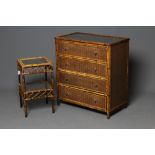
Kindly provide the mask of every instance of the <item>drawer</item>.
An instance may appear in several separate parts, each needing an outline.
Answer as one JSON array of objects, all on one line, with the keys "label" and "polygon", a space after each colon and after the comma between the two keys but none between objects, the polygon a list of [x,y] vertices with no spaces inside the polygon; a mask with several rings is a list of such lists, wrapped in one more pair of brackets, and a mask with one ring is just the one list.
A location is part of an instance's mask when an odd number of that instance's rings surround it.
[{"label": "drawer", "polygon": [[58,85],[59,94],[59,98],[61,99],[65,99],[69,100],[73,102],[75,101],[78,105],[78,103],[81,105],[97,109],[106,109],[106,96],[102,95],[97,95],[99,94],[92,93],[82,90],[76,88],[70,87],[63,85]]},{"label": "drawer", "polygon": [[90,89],[94,91],[97,91],[102,93],[106,93],[106,81],[105,79],[93,78],[82,75],[78,75],[75,73],[70,73],[62,71],[58,71],[57,75],[59,80],[58,81],[58,82],[66,84],[75,85],[73,86],[82,87],[88,89]]},{"label": "drawer", "polygon": [[86,60],[78,59],[72,57],[68,57],[58,56],[58,60],[59,62],[57,67],[63,69],[73,71],[84,73],[95,75],[99,76],[106,77],[106,71],[107,73],[106,64],[102,63],[97,63],[90,61]]},{"label": "drawer", "polygon": [[95,45],[83,43],[67,41],[60,40],[56,42],[58,43],[57,46],[57,51],[61,54],[65,54],[84,57],[95,59],[99,59],[105,61],[107,61],[107,46],[101,45]]}]

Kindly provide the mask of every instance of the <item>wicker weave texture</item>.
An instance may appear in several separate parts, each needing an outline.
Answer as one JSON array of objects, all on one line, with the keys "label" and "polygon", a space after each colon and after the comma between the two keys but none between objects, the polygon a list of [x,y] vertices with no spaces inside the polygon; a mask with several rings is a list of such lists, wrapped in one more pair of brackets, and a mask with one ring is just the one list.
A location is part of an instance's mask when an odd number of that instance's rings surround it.
[{"label": "wicker weave texture", "polygon": [[78,61],[76,58],[71,57],[67,57],[59,56],[58,59],[58,67],[66,70],[75,71],[84,73],[91,74],[103,77],[106,77],[106,72],[107,72],[106,68],[106,64],[102,63],[104,64],[99,64],[95,62],[91,62],[86,60],[79,59]]},{"label": "wicker weave texture", "polygon": [[61,83],[73,85],[79,87],[81,87],[92,90],[93,91],[97,91],[105,94],[106,92],[106,84],[107,80],[98,78],[91,78],[87,76],[83,75],[78,75],[78,77],[76,73],[73,73],[75,74],[66,72],[60,71],[58,73],[59,78],[59,82]]},{"label": "wicker weave texture", "polygon": [[30,74],[43,73],[48,72],[52,72],[53,70],[54,69],[50,66],[48,66],[44,67],[46,66],[42,66],[40,67],[33,67],[25,68],[23,72],[24,75]]},{"label": "wicker weave texture", "polygon": [[60,53],[61,54],[67,54],[72,55],[76,56],[75,55],[79,56],[84,57],[95,59],[99,59],[103,61],[104,61],[108,60],[106,59],[107,55],[106,57],[107,51],[107,46],[99,45],[95,45],[95,46],[91,44],[87,44],[74,42],[71,44],[70,42],[59,40],[58,43],[59,43],[58,50]]},{"label": "wicker weave texture", "polygon": [[100,95],[93,93],[78,89],[71,87],[70,87],[63,85],[59,85],[58,87],[59,93],[59,97],[63,99],[68,99],[79,102],[80,103],[86,104],[87,105],[91,107],[91,106],[95,108],[95,107],[105,110],[106,108],[106,97],[102,95]]}]

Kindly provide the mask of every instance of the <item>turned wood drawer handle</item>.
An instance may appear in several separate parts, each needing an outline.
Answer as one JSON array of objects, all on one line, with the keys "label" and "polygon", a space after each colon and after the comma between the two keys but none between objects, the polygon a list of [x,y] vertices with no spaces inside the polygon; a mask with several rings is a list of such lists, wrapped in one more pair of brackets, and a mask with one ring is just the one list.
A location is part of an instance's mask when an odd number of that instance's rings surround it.
[{"label": "turned wood drawer handle", "polygon": [[67,63],[66,62],[65,67],[68,67],[70,65]]},{"label": "turned wood drawer handle", "polygon": [[63,49],[61,50],[66,51],[66,48],[64,47],[61,48]]},{"label": "turned wood drawer handle", "polygon": [[94,71],[97,72],[97,69],[95,67]]},{"label": "turned wood drawer handle", "polygon": [[94,101],[95,105],[97,102],[95,99]]},{"label": "turned wood drawer handle", "polygon": [[67,93],[64,95],[68,97],[70,95]]},{"label": "turned wood drawer handle", "polygon": [[98,88],[98,85],[96,83],[95,88]]},{"label": "turned wood drawer handle", "polygon": [[99,54],[96,52],[94,52],[94,55],[97,56]]},{"label": "turned wood drawer handle", "polygon": [[64,80],[67,82],[70,80],[66,79]]}]

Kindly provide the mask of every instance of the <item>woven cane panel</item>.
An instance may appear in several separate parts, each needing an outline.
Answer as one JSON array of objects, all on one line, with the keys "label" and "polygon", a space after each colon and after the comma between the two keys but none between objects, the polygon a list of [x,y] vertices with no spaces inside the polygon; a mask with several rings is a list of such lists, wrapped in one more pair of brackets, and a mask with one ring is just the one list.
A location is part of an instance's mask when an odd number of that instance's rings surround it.
[{"label": "woven cane panel", "polygon": [[46,69],[45,66],[40,66],[42,67],[34,67],[26,68],[24,69],[24,73],[22,74],[30,74],[41,73],[48,72],[52,72],[53,70],[51,66],[46,66]]},{"label": "woven cane panel", "polygon": [[58,86],[59,92],[59,98],[64,99],[68,99],[78,102],[83,103],[84,107],[86,104],[89,108],[90,105],[90,107],[94,107],[95,109],[95,107],[103,109],[107,108],[106,107],[106,97],[102,95],[98,95],[93,93],[88,92],[78,89],[71,87],[69,87],[60,85]]},{"label": "woven cane panel", "polygon": [[91,74],[99,76],[106,77],[106,64],[100,64],[92,62],[91,62],[84,60],[78,60],[74,58],[66,57],[59,56],[58,59],[58,68],[61,68],[66,70],[75,71],[83,73]]},{"label": "woven cane panel", "polygon": [[58,72],[59,82],[61,83],[73,85],[78,87],[82,87],[87,89],[91,89],[93,91],[98,91],[102,93],[106,93],[106,80],[104,79],[92,78],[85,76],[78,75],[65,72],[58,71],[60,72]]},{"label": "woven cane panel", "polygon": [[59,40],[58,43],[58,47],[57,51],[58,50],[60,54],[67,54],[76,56],[80,56],[94,59],[99,59],[105,61],[107,61],[107,47],[102,45],[93,45],[93,46],[88,44],[72,42],[64,41]]}]

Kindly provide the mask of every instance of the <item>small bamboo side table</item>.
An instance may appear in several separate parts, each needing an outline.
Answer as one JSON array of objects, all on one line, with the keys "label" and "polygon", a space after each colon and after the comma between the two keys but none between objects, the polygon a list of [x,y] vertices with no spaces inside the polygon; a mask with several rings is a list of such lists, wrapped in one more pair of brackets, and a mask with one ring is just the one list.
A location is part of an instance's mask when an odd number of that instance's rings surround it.
[{"label": "small bamboo side table", "polygon": [[[54,85],[52,75],[53,77],[53,66],[51,61],[46,57],[35,57],[31,58],[27,58],[19,59],[17,61],[18,75],[19,87],[20,105],[21,109],[24,103],[24,107],[25,117],[27,117],[28,113],[27,111],[28,101],[33,100],[45,98],[46,99],[46,103],[48,103],[48,99],[51,99],[52,101],[52,110],[53,114],[55,111],[54,100],[55,102],[54,91]],[[40,81],[36,80],[37,81],[30,82],[26,81],[26,76],[30,75],[34,75],[32,74],[45,74],[45,79]]]}]

